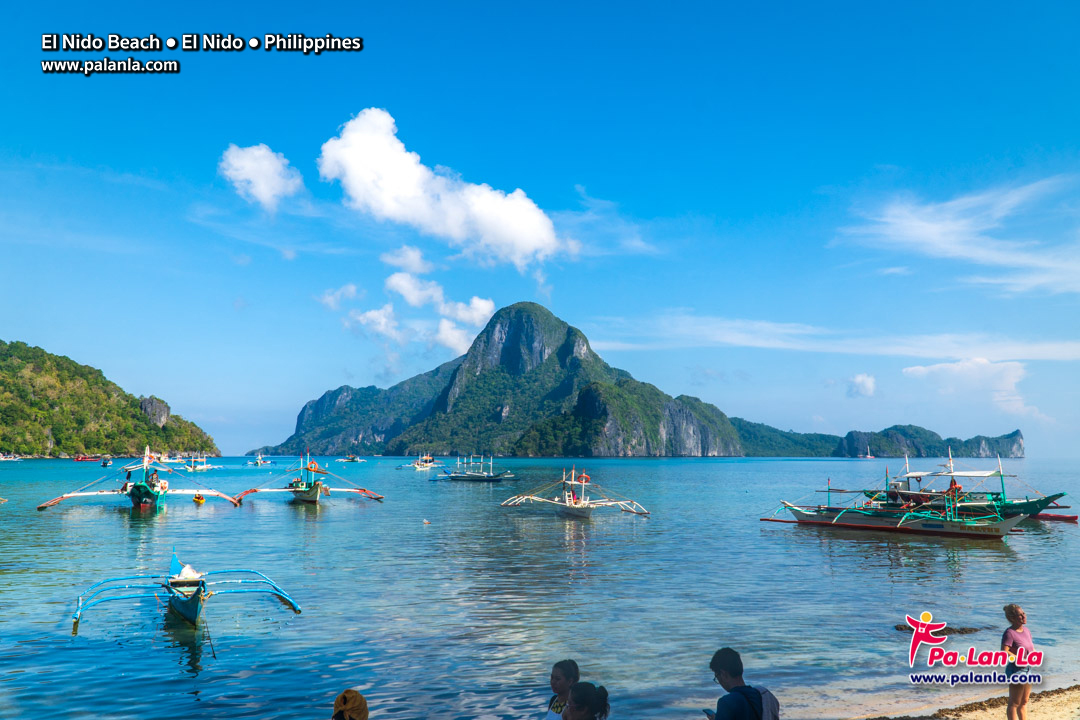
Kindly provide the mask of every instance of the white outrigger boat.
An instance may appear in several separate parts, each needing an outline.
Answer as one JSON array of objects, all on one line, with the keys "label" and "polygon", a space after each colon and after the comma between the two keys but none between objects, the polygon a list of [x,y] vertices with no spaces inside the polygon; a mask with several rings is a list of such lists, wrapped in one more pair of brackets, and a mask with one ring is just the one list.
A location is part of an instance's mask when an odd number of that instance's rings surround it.
[{"label": "white outrigger boat", "polygon": [[[292,478],[285,487],[275,488],[256,487],[240,493],[236,499],[241,502],[244,497],[250,494],[264,492],[286,492],[291,493],[295,501],[311,504],[318,504],[323,495],[329,496],[332,492],[355,493],[372,500],[383,501],[383,496],[355,485],[348,480],[332,473],[307,456],[306,461],[302,457],[300,466],[286,470],[287,475],[299,471],[299,475]],[[321,476],[332,476],[352,486],[335,488],[329,486],[323,481]],[[283,479],[279,476],[270,480],[266,484]]]},{"label": "white outrigger boat", "polygon": [[274,464],[274,461],[265,459],[264,458],[261,453],[257,455],[255,459],[246,463],[246,465],[259,467],[261,466]]},{"label": "white outrigger boat", "polygon": [[[575,467],[568,475],[564,468],[561,479],[534,489],[524,494],[513,496],[500,504],[504,507],[514,507],[533,502],[545,503],[553,505],[557,514],[568,517],[584,519],[590,518],[593,511],[598,508],[613,508],[629,513],[646,516],[651,514],[637,502],[610,492],[591,482],[591,478],[583,472],[577,475]],[[556,495],[549,497],[548,493],[556,491]]]},{"label": "white outrigger boat", "polygon": [[223,466],[209,464],[206,456],[200,457],[192,457],[189,463],[183,465],[184,469],[190,472],[203,472],[215,469],[219,469]]}]

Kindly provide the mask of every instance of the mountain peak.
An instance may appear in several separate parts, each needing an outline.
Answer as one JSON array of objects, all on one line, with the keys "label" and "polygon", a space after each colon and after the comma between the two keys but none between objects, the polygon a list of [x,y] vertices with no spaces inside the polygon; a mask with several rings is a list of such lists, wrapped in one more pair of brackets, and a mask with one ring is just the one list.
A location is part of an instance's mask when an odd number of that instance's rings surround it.
[{"label": "mountain peak", "polygon": [[478,375],[485,371],[500,367],[513,376],[521,376],[541,365],[554,353],[559,353],[560,365],[575,355],[580,359],[592,353],[583,334],[560,319],[541,305],[530,302],[519,302],[498,310],[476,338],[467,353],[459,375]]}]

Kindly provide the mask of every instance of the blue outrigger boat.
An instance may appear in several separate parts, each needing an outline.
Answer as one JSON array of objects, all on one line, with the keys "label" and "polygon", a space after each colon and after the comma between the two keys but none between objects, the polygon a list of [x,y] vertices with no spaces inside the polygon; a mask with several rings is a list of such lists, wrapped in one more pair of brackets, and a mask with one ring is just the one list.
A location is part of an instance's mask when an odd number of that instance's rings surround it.
[{"label": "blue outrigger boat", "polygon": [[[82,613],[94,605],[113,600],[140,599],[159,599],[161,593],[168,595],[168,608],[193,625],[197,624],[205,602],[210,596],[233,593],[268,593],[277,597],[298,615],[302,610],[290,595],[265,575],[257,571],[241,569],[199,572],[190,566],[181,563],[174,552],[168,575],[140,575],[120,577],[104,580],[89,587],[77,600],[77,609],[73,616],[73,634],[77,629]],[[220,589],[216,586],[249,584],[257,587]],[[115,594],[123,591],[133,591],[121,594]]]}]

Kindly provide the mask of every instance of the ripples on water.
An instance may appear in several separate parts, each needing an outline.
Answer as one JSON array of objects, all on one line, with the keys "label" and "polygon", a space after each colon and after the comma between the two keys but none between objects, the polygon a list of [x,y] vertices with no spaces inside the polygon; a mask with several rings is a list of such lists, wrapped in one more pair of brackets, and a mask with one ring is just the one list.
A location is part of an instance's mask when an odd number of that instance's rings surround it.
[{"label": "ripples on water", "polygon": [[[0,464],[0,528],[0,717],[62,716],[78,718],[328,718],[335,694],[352,685],[368,697],[373,718],[541,718],[551,663],[576,657],[586,678],[609,687],[614,718],[687,718],[714,704],[718,692],[706,664],[715,648],[727,644],[743,651],[748,680],[772,687],[790,717],[842,717],[944,704],[959,694],[907,687],[907,635],[892,628],[907,614],[928,610],[951,624],[987,628],[971,644],[997,648],[1006,602],[1024,604],[1038,645],[1048,650],[1048,684],[1074,684],[1080,647],[1065,608],[1077,607],[1080,580],[1070,571],[1079,541],[1075,525],[1027,523],[1004,543],[908,538],[757,522],[782,499],[819,502],[811,492],[831,477],[836,488],[874,484],[884,473],[883,461],[795,461],[728,459],[588,461],[593,480],[641,502],[654,513],[650,519],[599,511],[587,522],[557,518],[544,508],[501,509],[499,502],[559,474],[562,461],[505,461],[519,479],[492,485],[434,482],[389,458],[331,468],[388,498],[382,505],[336,494],[317,507],[289,503],[283,494],[251,495],[239,510],[211,497],[202,508],[176,497],[156,513],[135,512],[120,498],[72,500],[38,514],[36,504],[95,478],[101,469],[60,460]],[[91,608],[74,637],[69,623],[77,594],[101,578],[165,570],[172,549],[199,569],[250,568],[267,573],[304,606],[298,617],[270,596],[221,596],[207,601],[204,624],[194,629],[149,602],[119,602]],[[1080,492],[1066,463],[1013,462],[1010,468],[1044,491]],[[232,494],[265,481],[271,474],[226,458],[226,469],[197,478]]]}]

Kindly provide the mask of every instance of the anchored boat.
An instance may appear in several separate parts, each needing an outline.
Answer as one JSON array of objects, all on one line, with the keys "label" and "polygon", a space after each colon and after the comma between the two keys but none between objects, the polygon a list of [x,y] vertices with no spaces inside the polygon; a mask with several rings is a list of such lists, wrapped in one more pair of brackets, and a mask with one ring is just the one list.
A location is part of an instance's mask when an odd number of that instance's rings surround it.
[{"label": "anchored boat", "polygon": [[246,463],[246,465],[259,467],[261,466],[270,465],[274,464],[274,461],[265,459],[264,458],[261,453],[256,455],[255,459]]},{"label": "anchored boat", "polygon": [[478,457],[471,454],[465,462],[459,457],[453,471],[448,468],[443,470],[442,479],[481,482],[498,482],[504,479],[510,479],[514,477],[510,471],[505,470],[495,474],[493,466],[493,456],[486,459],[483,455]]},{"label": "anchored boat", "polygon": [[[886,490],[865,490],[861,493],[873,501],[905,508],[927,509],[944,512],[947,505],[952,505],[960,517],[981,517],[991,515],[1006,517],[1017,515],[1036,516],[1049,507],[1068,509],[1056,502],[1067,494],[1063,492],[1033,498],[1011,499],[1007,497],[1004,478],[1017,476],[1005,474],[999,457],[997,470],[955,470],[950,447],[948,462],[942,465],[943,470],[935,472],[911,471],[906,456],[904,472],[891,479],[886,478]],[[982,484],[994,477],[1000,480],[1000,491],[982,490]],[[947,478],[949,483],[946,489],[932,488],[934,481]],[[977,481],[976,487],[965,490],[960,481]]]},{"label": "anchored boat", "polygon": [[[524,494],[513,496],[500,504],[504,507],[513,507],[528,503],[539,502],[553,505],[557,514],[568,517],[584,519],[590,518],[593,511],[599,508],[613,508],[626,512],[639,515],[650,515],[648,511],[637,502],[603,489],[591,481],[590,477],[584,473],[577,474],[573,467],[569,475],[563,470],[561,479],[536,488]],[[549,497],[552,492],[557,493]]]},{"label": "anchored boat", "polygon": [[[283,589],[262,573],[254,570],[241,569],[200,572],[180,562],[174,552],[167,575],[137,575],[106,579],[89,587],[77,600],[77,609],[73,616],[73,635],[77,630],[83,613],[88,609],[103,602],[132,599],[157,599],[164,593],[168,599],[168,609],[194,625],[198,622],[205,602],[212,595],[244,593],[268,593],[277,597],[298,615],[302,609]],[[218,588],[224,584],[231,587]]]},{"label": "anchored boat", "polygon": [[[292,478],[284,487],[276,488],[258,487],[247,490],[239,494],[236,499],[241,502],[244,497],[250,494],[264,492],[290,492],[296,501],[317,505],[323,495],[329,495],[333,492],[355,493],[372,500],[383,501],[383,496],[356,485],[350,481],[332,473],[307,456],[306,461],[302,457],[300,466],[291,468],[285,472],[291,474],[298,471],[298,475]],[[323,476],[331,476],[353,487],[332,488],[323,481]],[[282,480],[280,476],[269,480],[266,484]]]},{"label": "anchored boat", "polygon": [[797,506],[785,501],[782,505],[791,512],[799,524],[826,526],[846,529],[879,530],[911,534],[950,536],[986,539],[1003,539],[1026,515],[1019,515],[1008,518],[993,516],[978,518],[951,517],[945,513],[887,508],[872,502],[862,505],[839,507],[826,505],[816,506]]},{"label": "anchored boat", "polygon": [[[119,471],[104,476],[73,492],[68,493],[41,504],[36,508],[40,511],[56,505],[64,500],[76,497],[88,497],[115,494],[127,496],[135,508],[151,508],[159,506],[167,495],[182,495],[195,496],[201,493],[228,500],[236,507],[240,504],[237,500],[228,495],[210,488],[190,489],[172,487],[168,479],[159,475],[159,471],[163,473],[184,477],[174,469],[156,463],[147,446],[143,457],[139,462],[124,466]],[[87,491],[90,487],[108,479],[118,480],[123,474],[124,480],[122,486],[117,489]],[[132,475],[137,472],[140,476],[133,480]]]}]

